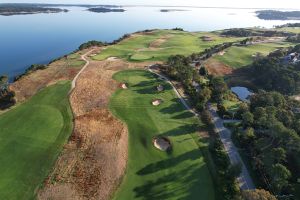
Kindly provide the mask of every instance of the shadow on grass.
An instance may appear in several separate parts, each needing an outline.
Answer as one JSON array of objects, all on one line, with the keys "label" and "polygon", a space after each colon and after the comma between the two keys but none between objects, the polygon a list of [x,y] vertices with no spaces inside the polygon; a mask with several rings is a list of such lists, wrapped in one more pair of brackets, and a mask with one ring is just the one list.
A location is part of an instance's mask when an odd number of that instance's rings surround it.
[{"label": "shadow on grass", "polygon": [[197,149],[196,149],[189,152],[183,154],[179,156],[172,158],[171,158],[154,163],[148,165],[142,169],[137,172],[138,175],[146,175],[158,172],[158,171],[174,167],[179,164],[185,161],[186,160],[195,160],[199,158],[200,156],[199,150]]},{"label": "shadow on grass", "polygon": [[199,130],[199,125],[195,124],[186,124],[188,125],[183,125],[177,128],[166,132],[160,135],[167,137],[170,136],[176,136],[190,134]]},{"label": "shadow on grass", "polygon": [[186,111],[182,113],[171,118],[176,119],[184,119],[194,117],[194,114],[188,111]]},{"label": "shadow on grass", "polygon": [[[155,180],[148,181],[144,184],[140,186],[134,188],[135,197],[140,198],[147,200],[151,200],[158,199],[162,200],[171,198],[174,199],[183,200],[190,199],[188,200],[199,199],[212,199],[206,195],[208,194],[204,194],[201,196],[203,191],[206,191],[206,188],[201,187],[206,180],[201,179],[203,171],[202,169],[204,166],[194,163],[193,164],[187,165],[170,173]],[[157,172],[161,170],[170,169],[176,168],[178,164],[182,164],[182,162],[189,160],[195,160],[200,158],[201,156],[198,149],[197,149],[187,152],[179,156],[148,165],[144,168],[136,173],[141,176],[151,174]],[[211,187],[208,184],[207,187]]]}]

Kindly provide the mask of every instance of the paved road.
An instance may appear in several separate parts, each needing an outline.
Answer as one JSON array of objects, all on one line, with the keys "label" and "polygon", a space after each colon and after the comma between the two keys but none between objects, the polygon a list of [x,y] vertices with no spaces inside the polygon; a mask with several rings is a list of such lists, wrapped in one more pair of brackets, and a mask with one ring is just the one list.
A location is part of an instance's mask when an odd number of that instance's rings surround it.
[{"label": "paved road", "polygon": [[81,54],[81,59],[85,61],[86,63],[84,66],[78,73],[74,78],[72,82],[71,90],[69,91],[73,91],[73,90],[76,86],[76,82],[81,73],[83,72],[90,63],[88,59],[85,57],[93,51],[93,49],[89,51],[82,55]]},{"label": "paved road", "polygon": [[231,138],[231,131],[223,126],[224,120],[220,118],[216,112],[215,108],[213,108],[210,104],[209,106],[209,111],[211,114],[213,123],[214,123],[216,132],[219,133],[221,140],[228,155],[232,164],[240,163],[242,166],[242,171],[238,179],[240,187],[242,190],[255,189],[255,187],[247,169],[239,154],[239,153],[233,142]]},{"label": "paved road", "polygon": [[[224,127],[223,123],[224,123],[222,119],[218,116],[215,110],[210,106],[209,107],[209,112],[211,113],[214,125],[215,125],[215,131],[220,134],[220,137],[225,149],[228,154],[230,161],[232,164],[241,163],[242,165],[242,172],[238,178],[239,185],[242,190],[255,189],[255,187],[247,169],[240,156],[237,149],[234,145],[231,139],[231,133],[228,129]],[[198,117],[198,114],[189,106],[173,84],[167,77],[155,72],[149,68],[148,69],[149,71],[157,75],[161,78],[163,79],[171,85],[175,93],[187,110],[194,114],[194,115]]]}]

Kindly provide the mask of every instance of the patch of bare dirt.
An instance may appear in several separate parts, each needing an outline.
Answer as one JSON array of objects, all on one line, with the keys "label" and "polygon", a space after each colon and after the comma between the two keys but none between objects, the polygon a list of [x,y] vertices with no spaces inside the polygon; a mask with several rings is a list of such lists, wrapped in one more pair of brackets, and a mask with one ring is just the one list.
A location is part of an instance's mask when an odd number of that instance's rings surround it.
[{"label": "patch of bare dirt", "polygon": [[233,70],[232,68],[216,60],[211,58],[212,59],[208,59],[205,63],[205,66],[210,74],[217,76],[221,76],[225,75],[232,74]]},{"label": "patch of bare dirt", "polygon": [[44,187],[39,193],[39,199],[52,199],[54,200],[67,199],[70,197],[65,192],[69,190],[75,199],[86,200],[94,199],[105,200],[109,199],[120,183],[125,172],[127,162],[128,134],[126,126],[112,115],[108,109],[109,100],[112,94],[118,87],[120,83],[118,83],[112,79],[113,74],[121,70],[133,68],[140,68],[154,63],[135,63],[137,64],[128,63],[118,59],[98,61],[90,61],[89,65],[82,73],[77,80],[76,87],[73,91],[70,97],[71,104],[74,114],[74,120],[75,124],[74,131],[70,140],[66,145]]}]

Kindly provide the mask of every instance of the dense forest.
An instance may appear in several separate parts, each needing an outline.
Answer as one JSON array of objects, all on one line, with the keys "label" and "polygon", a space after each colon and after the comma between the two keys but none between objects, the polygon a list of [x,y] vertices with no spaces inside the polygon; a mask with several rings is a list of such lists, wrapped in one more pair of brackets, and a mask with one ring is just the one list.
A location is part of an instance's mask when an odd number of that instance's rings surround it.
[{"label": "dense forest", "polygon": [[296,34],[298,35],[288,37],[287,40],[289,42],[296,43],[300,43],[300,34]]},{"label": "dense forest", "polygon": [[300,23],[287,23],[287,24],[275,26],[275,28],[279,28],[292,27],[300,27]]},{"label": "dense forest", "polygon": [[252,168],[257,171],[257,179],[261,185],[269,190],[274,194],[283,195],[294,193],[294,184],[297,183],[297,179],[300,175],[300,121],[297,110],[300,108],[299,102],[294,101],[277,92],[270,92],[260,91],[256,94],[251,96],[249,105],[245,103],[240,106],[238,112],[239,116],[242,120],[242,125],[235,129],[235,138],[241,147],[246,150],[246,154],[250,162]]},{"label": "dense forest", "polygon": [[277,91],[281,93],[291,95],[300,92],[300,62],[293,63],[289,55],[290,54],[295,52],[300,53],[300,45],[298,45],[286,52],[282,50],[282,51],[279,50],[270,54],[268,57],[260,59],[254,62],[250,67],[250,75],[254,80],[253,82],[258,86],[256,87],[269,91]]},{"label": "dense forest", "polygon": [[272,30],[260,30],[241,28],[234,28],[232,29],[228,29],[223,31],[221,34],[225,36],[243,37],[261,36],[266,37],[283,37],[294,36],[295,34],[287,32]]}]

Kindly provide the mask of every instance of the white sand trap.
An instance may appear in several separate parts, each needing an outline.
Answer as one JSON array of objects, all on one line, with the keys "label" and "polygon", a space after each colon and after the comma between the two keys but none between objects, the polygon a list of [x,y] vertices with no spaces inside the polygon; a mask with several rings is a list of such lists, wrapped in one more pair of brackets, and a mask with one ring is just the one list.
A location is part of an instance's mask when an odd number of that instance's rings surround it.
[{"label": "white sand trap", "polygon": [[224,51],[222,51],[218,53],[221,57],[222,56],[227,52]]},{"label": "white sand trap", "polygon": [[162,151],[167,151],[170,147],[171,149],[171,144],[169,140],[170,139],[168,139],[164,137],[159,137],[161,138],[154,138],[153,141],[153,145],[158,149]]},{"label": "white sand trap", "polygon": [[164,90],[164,87],[162,85],[158,85],[157,88],[158,91],[160,92]]},{"label": "white sand trap", "polygon": [[128,88],[126,83],[122,83],[121,86],[122,89],[128,89]]},{"label": "white sand trap", "polygon": [[153,100],[152,103],[153,106],[157,106],[160,105],[163,101],[160,99],[155,99],[157,100]]},{"label": "white sand trap", "polygon": [[119,59],[116,57],[110,57],[106,59],[108,60],[106,61],[115,61]]},{"label": "white sand trap", "polygon": [[293,98],[298,101],[300,101],[300,95],[296,96]]}]

